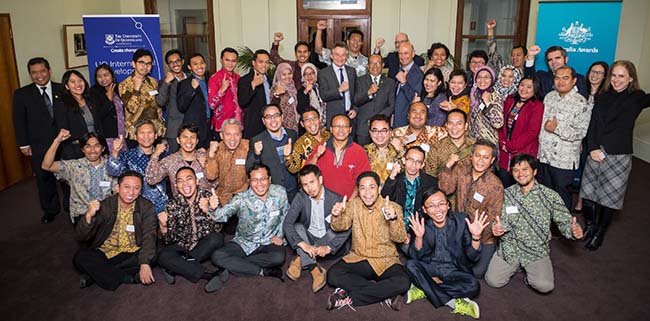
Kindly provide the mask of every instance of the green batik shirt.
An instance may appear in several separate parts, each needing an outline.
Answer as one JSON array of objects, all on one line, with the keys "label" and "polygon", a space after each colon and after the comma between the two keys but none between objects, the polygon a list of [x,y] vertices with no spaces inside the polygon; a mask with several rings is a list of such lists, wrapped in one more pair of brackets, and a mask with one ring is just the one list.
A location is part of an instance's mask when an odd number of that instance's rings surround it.
[{"label": "green batik shirt", "polygon": [[571,228],[572,218],[558,193],[536,182],[533,187],[526,195],[521,191],[520,186],[516,184],[504,190],[504,200],[501,220],[505,233],[501,236],[497,254],[511,265],[518,262],[523,266],[548,256],[550,252],[549,242],[551,238],[551,221],[555,222],[562,234],[569,239],[573,239]]}]

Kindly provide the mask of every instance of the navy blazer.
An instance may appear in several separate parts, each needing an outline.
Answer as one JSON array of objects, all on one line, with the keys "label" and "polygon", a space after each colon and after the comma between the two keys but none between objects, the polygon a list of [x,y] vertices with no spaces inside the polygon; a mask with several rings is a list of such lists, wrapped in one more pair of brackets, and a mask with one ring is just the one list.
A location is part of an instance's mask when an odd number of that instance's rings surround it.
[{"label": "navy blazer", "polygon": [[[344,95],[338,91],[339,85],[339,76],[335,70],[336,66],[332,64],[318,73],[318,82],[321,99],[327,103],[326,126],[329,127],[332,119],[335,115],[346,114],[345,107]],[[350,106],[350,110],[357,109],[354,105],[354,101],[356,86],[356,70],[349,66],[345,65],[349,86]]]},{"label": "navy blazer", "polygon": [[400,83],[396,80],[396,92],[393,128],[402,127],[408,125],[408,109],[416,94],[420,94],[422,92],[424,75],[420,68],[413,64],[406,76],[406,83],[400,87]]},{"label": "navy blazer", "polygon": [[[286,166],[283,159],[282,161],[277,153],[275,143],[271,137],[269,132],[266,130],[249,140],[249,152],[246,161],[246,170],[250,169],[257,162],[264,164],[269,167],[271,173],[272,183],[286,187],[283,170]],[[263,149],[261,155],[257,158],[254,152],[254,144],[258,141],[262,141],[263,145]],[[288,136],[291,140],[293,146],[298,138],[297,133],[293,130],[285,128]],[[293,178],[295,181],[295,176]]]},{"label": "navy blazer", "polygon": [[[239,106],[244,110],[244,123],[243,138],[250,139],[266,130],[262,122],[262,109],[267,103],[265,90],[263,84],[258,85],[254,90],[251,84],[255,72],[252,67],[249,73],[240,78],[237,89],[238,99]],[[265,80],[268,85],[270,91],[271,85],[266,76]]]},{"label": "navy blazer", "polygon": [[[387,56],[383,58],[384,67],[388,68],[388,77],[395,79],[396,75],[400,69],[400,65],[398,53],[396,51],[390,52]],[[416,66],[420,67],[424,65],[424,59],[420,56],[416,54],[414,57],[414,61]]]},{"label": "navy blazer", "polygon": [[[32,83],[16,90],[13,96],[13,121],[17,145],[19,146],[30,146],[32,151],[33,157],[41,159],[44,155],[54,139],[59,133],[54,121],[54,117],[50,116],[49,112],[39,89],[36,84]],[[52,94],[53,108],[55,102],[61,99],[64,89],[63,84],[52,82]]]},{"label": "navy blazer", "polygon": [[[303,225],[306,231],[309,229],[311,220],[311,199],[304,191],[300,191],[293,200],[287,215],[284,220],[283,225],[284,234],[289,244],[293,249],[297,249],[298,245],[302,240],[295,229],[295,224],[299,223]],[[332,209],[335,203],[342,201],[342,197],[323,186],[324,200],[324,214],[325,218],[330,217]],[[331,254],[336,253],[345,243],[351,233],[351,229],[341,232],[335,232],[336,237],[330,241],[327,245],[332,249]],[[326,220],[325,225],[328,232],[332,229],[330,225]]]}]

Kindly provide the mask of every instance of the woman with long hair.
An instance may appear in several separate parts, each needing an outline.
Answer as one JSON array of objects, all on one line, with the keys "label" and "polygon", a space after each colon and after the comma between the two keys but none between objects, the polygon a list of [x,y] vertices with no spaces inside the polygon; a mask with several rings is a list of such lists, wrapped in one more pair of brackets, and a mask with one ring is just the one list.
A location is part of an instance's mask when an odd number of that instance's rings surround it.
[{"label": "woman with long hair", "polygon": [[589,154],[583,176],[580,195],[583,199],[583,212],[587,225],[585,230],[586,248],[590,250],[596,250],[602,245],[604,237],[615,211],[622,209],[628,180],[632,165],[633,141],[633,132],[636,119],[642,110],[650,105],[650,96],[640,89],[636,68],[632,62],[624,60],[615,61],[606,78],[602,93],[596,96],[587,135],[587,150]]},{"label": "woman with long hair", "polygon": [[[95,69],[94,78],[94,84],[90,89],[90,94],[97,103],[97,113],[102,126],[103,134],[108,144],[108,151],[113,150],[113,141],[121,136],[126,137],[124,125],[124,110],[123,103],[119,95],[118,85],[113,69],[106,63],[100,65]],[[122,144],[122,150],[126,150],[126,144]]]},{"label": "woman with long hair", "polygon": [[419,99],[427,106],[428,110],[427,121],[426,125],[433,126],[442,126],[446,121],[448,111],[451,110],[449,105],[447,103],[445,109],[440,105],[447,100],[446,90],[443,73],[439,68],[433,68],[426,71],[423,78],[423,89]]}]

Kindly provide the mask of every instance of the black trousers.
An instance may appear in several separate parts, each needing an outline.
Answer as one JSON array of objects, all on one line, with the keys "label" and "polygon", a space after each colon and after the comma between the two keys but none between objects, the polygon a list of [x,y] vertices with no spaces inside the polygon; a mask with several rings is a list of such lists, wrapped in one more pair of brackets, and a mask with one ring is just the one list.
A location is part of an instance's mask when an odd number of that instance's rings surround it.
[{"label": "black trousers", "polygon": [[140,267],[138,260],[139,251],[132,253],[121,253],[116,256],[109,259],[103,252],[98,249],[94,249],[82,248],[74,254],[73,262],[76,268],[82,273],[88,274],[95,282],[98,286],[104,289],[114,291],[120,286],[125,278],[138,272]]},{"label": "black trousers", "polygon": [[259,275],[262,268],[268,268],[279,267],[284,263],[285,255],[285,247],[271,244],[258,247],[255,251],[248,255],[244,251],[237,243],[230,241],[213,253],[211,259],[214,264],[238,276],[254,276]]},{"label": "black trousers", "polygon": [[218,232],[213,232],[201,238],[196,246],[190,251],[176,244],[171,244],[164,247],[159,254],[158,259],[158,264],[163,267],[172,272],[181,275],[188,280],[194,283],[198,282],[206,270],[201,263],[209,259],[214,251],[222,246],[224,242],[224,238],[222,234]]},{"label": "black trousers", "polygon": [[[470,298],[475,297],[478,293],[480,288],[480,284],[473,274],[457,270],[445,273],[441,273],[432,265],[422,261],[414,260],[409,260],[406,264],[406,268],[408,275],[416,286],[424,291],[428,299],[434,307],[438,308],[446,304],[449,300],[459,298]],[[437,284],[433,279],[435,277],[442,282]]]},{"label": "black trousers", "polygon": [[410,281],[403,267],[399,264],[395,264],[385,271],[381,275],[377,275],[367,260],[355,263],[350,263],[340,260],[329,269],[327,277],[328,282],[331,286],[344,289],[351,298],[354,306],[362,306],[380,302],[388,298],[392,298],[398,295],[405,293],[410,287]]},{"label": "black trousers", "polygon": [[36,178],[39,200],[41,208],[45,215],[53,216],[59,213],[61,209],[61,206],[56,184],[57,180],[53,173],[43,170],[41,167],[44,155],[34,155],[31,157],[32,169]]},{"label": "black trousers", "polygon": [[572,196],[570,187],[573,183],[574,178],[576,174],[576,170],[569,170],[557,168],[545,163],[539,163],[537,178],[539,182],[547,187],[552,189],[559,194],[568,210],[572,211]]}]

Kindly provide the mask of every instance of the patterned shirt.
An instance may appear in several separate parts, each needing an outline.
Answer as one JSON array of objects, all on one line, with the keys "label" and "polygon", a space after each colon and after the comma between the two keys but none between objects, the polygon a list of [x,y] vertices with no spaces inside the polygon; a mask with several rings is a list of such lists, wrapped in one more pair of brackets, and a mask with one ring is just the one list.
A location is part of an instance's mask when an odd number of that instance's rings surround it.
[{"label": "patterned shirt", "polygon": [[164,236],[165,244],[176,244],[190,251],[197,245],[200,239],[213,232],[217,232],[221,230],[221,224],[214,221],[209,218],[206,213],[203,213],[199,207],[199,202],[201,198],[209,198],[211,194],[209,191],[199,190],[193,202],[190,204],[184,195],[179,194],[169,201],[166,207],[168,215],[167,228],[167,232]]},{"label": "patterned shirt", "polygon": [[436,177],[438,176],[440,172],[446,168],[446,164],[452,154],[457,154],[459,157],[459,161],[454,165],[471,164],[471,150],[475,142],[476,141],[466,136],[460,147],[457,147],[452,141],[451,137],[445,137],[438,142],[432,145],[430,150],[427,154],[425,162],[425,172],[430,175]]},{"label": "patterned shirt", "polygon": [[[439,181],[439,186],[442,191],[447,194],[455,193],[456,198],[456,202],[454,210],[468,214],[472,222],[474,219],[475,212],[478,208],[479,216],[483,211],[487,214],[489,222],[496,222],[496,216],[500,215],[502,209],[504,188],[500,180],[489,170],[482,174],[478,179],[474,180],[472,174],[472,167],[470,163],[469,165],[458,165],[453,167],[453,169],[446,169],[440,172]],[[484,244],[492,244],[496,243],[496,239],[492,234],[491,229],[487,228],[483,230],[481,241]]]},{"label": "patterned shirt", "polygon": [[[360,53],[355,57],[349,53],[345,64],[350,67],[355,68],[358,77],[365,75],[367,73],[368,59],[367,57]],[[331,57],[331,50],[327,48],[323,48],[322,53],[319,57],[320,61],[328,65],[328,66],[332,64]]]},{"label": "patterned shirt", "polygon": [[[136,147],[119,154],[117,159],[111,156],[108,161],[106,167],[106,171],[110,176],[117,177],[127,170],[133,170],[139,173],[144,177],[146,176],[146,168],[151,156],[144,153],[140,147]],[[154,185],[147,184],[143,184],[142,189],[142,196],[154,204],[156,214],[164,211],[168,198],[166,191],[166,184],[162,182]],[[166,151],[159,157],[164,158],[170,154]]]},{"label": "patterned shirt", "polygon": [[246,255],[249,255],[261,246],[271,244],[271,238],[276,237],[283,238],[283,232],[282,225],[288,211],[289,206],[286,191],[281,185],[270,184],[267,196],[265,200],[262,199],[249,188],[247,191],[235,195],[230,202],[209,213],[212,219],[218,222],[225,222],[234,215],[238,216],[239,221],[236,229],[236,233],[232,241],[240,245]]},{"label": "patterned shirt", "polygon": [[234,194],[247,190],[249,186],[246,172],[245,163],[247,155],[249,151],[249,141],[246,139],[241,139],[239,145],[234,151],[230,151],[223,142],[220,142],[214,157],[208,157],[205,167],[205,175],[208,181],[216,181],[218,184],[215,191],[219,198],[220,203],[224,204],[228,203]]},{"label": "patterned shirt", "polygon": [[85,157],[80,159],[66,160],[59,161],[59,172],[54,174],[57,178],[68,182],[71,188],[70,199],[70,217],[73,222],[76,217],[85,215],[87,209],[87,204],[92,200],[102,200],[111,195],[117,181],[108,174],[106,166],[107,162],[104,158],[100,158],[100,164],[94,167]]},{"label": "patterned shirt", "polygon": [[558,193],[536,182],[527,195],[522,192],[520,186],[516,184],[507,188],[504,193],[504,200],[501,219],[505,232],[500,238],[500,242],[497,254],[511,265],[518,262],[523,266],[549,256],[551,235],[551,221],[555,222],[563,235],[569,239],[573,239],[571,228],[572,218]]},{"label": "patterned shirt", "polygon": [[[498,146],[498,131],[504,124],[503,99],[494,91],[491,95],[491,102],[488,106],[484,106],[482,103],[475,108],[471,109],[469,114],[470,122],[470,136],[475,139],[484,139]],[[475,99],[479,100],[483,99],[480,97],[474,97]],[[475,92],[478,96],[478,91]]]},{"label": "patterned shirt", "polygon": [[395,243],[403,243],[407,237],[401,206],[394,202],[390,202],[397,214],[397,219],[390,221],[386,220],[381,210],[385,203],[385,198],[378,198],[372,211],[369,211],[366,207],[358,196],[348,201],[345,211],[339,217],[331,216],[331,229],[338,232],[351,229],[351,252],[342,259],[347,263],[355,263],[363,261],[368,261],[375,273],[380,276],[388,269],[395,264],[400,264],[399,256]]},{"label": "patterned shirt", "polygon": [[[586,135],[591,116],[592,106],[588,104],[586,99],[577,91],[572,90],[562,98],[557,91],[553,91],[546,95],[544,102],[544,115],[542,121],[542,127],[539,134],[539,161],[550,165],[557,168],[570,170],[578,168],[580,156],[580,145],[582,140]],[[543,128],[547,120],[552,120],[555,115],[557,122],[557,127],[553,133],[547,131]]]},{"label": "patterned shirt", "polygon": [[[443,138],[447,136],[447,132],[446,128],[437,126],[430,126],[426,125],[424,129],[417,136],[414,140],[404,145],[404,150],[405,150],[413,146],[419,146],[423,148],[427,152],[433,144],[437,142]],[[392,137],[397,138],[407,137],[413,134],[411,127],[407,125],[407,126],[400,127],[393,130]]]},{"label": "patterned shirt", "polygon": [[125,107],[125,127],[128,139],[136,140],[134,128],[138,121],[146,119],[150,120],[154,123],[158,137],[163,137],[165,132],[165,128],[162,115],[162,109],[156,104],[155,97],[158,88],[158,84],[156,80],[148,75],[142,83],[138,92],[134,88],[133,75],[123,80],[119,85],[119,94]]},{"label": "patterned shirt", "polygon": [[463,111],[469,116],[470,112],[470,100],[469,95],[462,95],[453,100],[452,98],[452,103],[459,109]]},{"label": "patterned shirt", "polygon": [[329,139],[331,135],[330,131],[322,130],[320,132],[320,141],[317,140],[316,137],[308,133],[303,134],[302,136],[297,139],[294,145],[293,150],[289,159],[285,161],[286,166],[289,172],[295,174],[299,172],[305,164],[309,156],[317,145]]},{"label": "patterned shirt", "polygon": [[139,248],[136,243],[134,222],[133,221],[133,214],[135,205],[135,201],[129,208],[123,209],[119,205],[116,220],[110,235],[99,248],[106,256],[109,259],[116,256],[121,253],[133,253],[139,250]]},{"label": "patterned shirt", "polygon": [[195,158],[190,164],[182,158],[182,151],[179,151],[166,157],[162,160],[156,159],[151,159],[148,164],[146,170],[146,183],[152,185],[160,183],[168,176],[172,182],[171,186],[173,195],[177,195],[178,193],[175,182],[176,172],[182,167],[188,166],[193,168],[199,181],[199,189],[209,190],[212,188],[216,188],[216,182],[213,184],[208,181],[205,176],[202,164],[199,162],[199,158],[205,157],[205,152],[201,150],[195,151]]},{"label": "patterned shirt", "polygon": [[390,142],[382,152],[377,145],[373,143],[371,143],[364,146],[364,148],[368,156],[370,162],[371,170],[379,175],[381,184],[383,184],[389,176],[392,169],[394,163],[400,162],[400,154],[397,150]]}]

